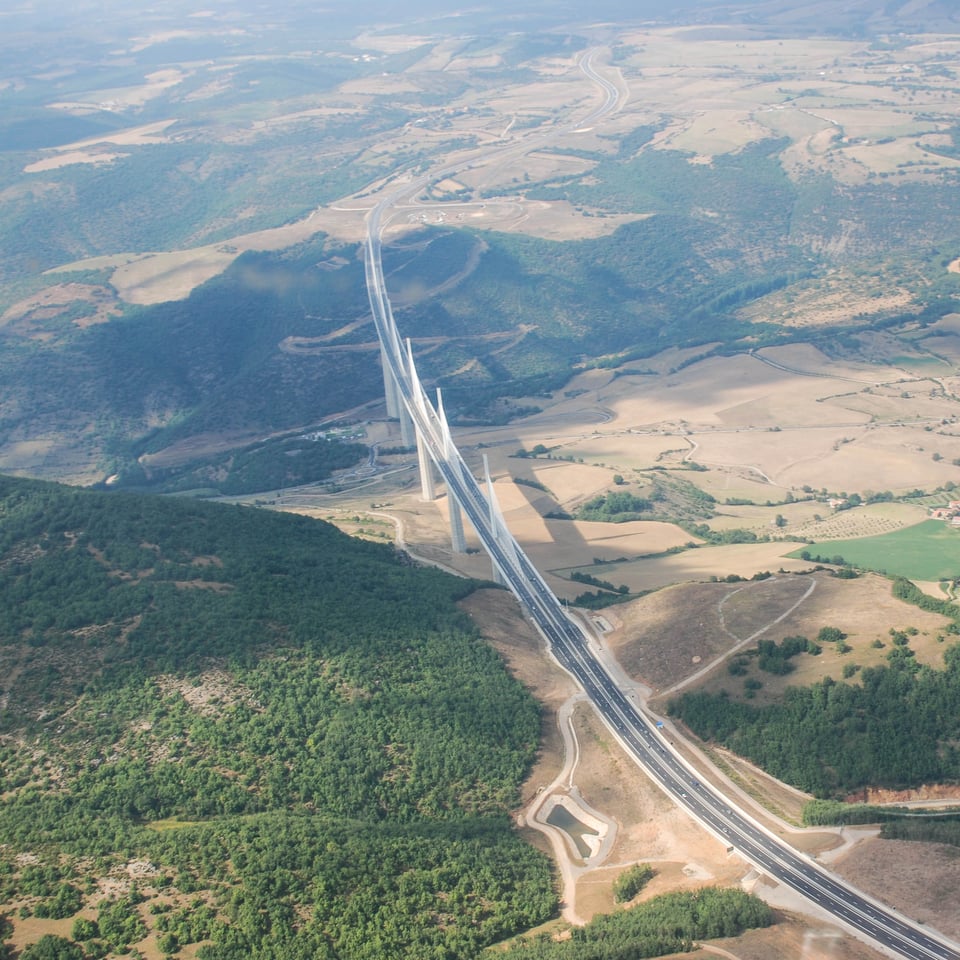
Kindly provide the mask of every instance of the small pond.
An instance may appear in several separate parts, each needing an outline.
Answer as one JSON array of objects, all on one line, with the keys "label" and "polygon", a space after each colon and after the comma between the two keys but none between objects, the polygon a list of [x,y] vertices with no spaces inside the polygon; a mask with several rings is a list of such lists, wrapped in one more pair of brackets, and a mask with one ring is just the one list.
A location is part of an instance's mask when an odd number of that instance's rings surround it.
[{"label": "small pond", "polygon": [[578,819],[562,804],[557,803],[553,808],[546,819],[547,823],[562,830],[571,837],[580,856],[585,859],[589,858],[592,852],[591,847],[584,837],[599,837],[598,831],[586,825]]}]

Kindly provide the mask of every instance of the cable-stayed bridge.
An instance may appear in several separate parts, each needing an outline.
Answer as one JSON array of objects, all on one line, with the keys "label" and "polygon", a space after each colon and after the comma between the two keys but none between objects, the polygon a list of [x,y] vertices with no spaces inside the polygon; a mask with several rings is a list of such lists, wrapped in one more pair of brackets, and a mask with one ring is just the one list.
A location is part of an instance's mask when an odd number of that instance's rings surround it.
[{"label": "cable-stayed bridge", "polygon": [[[419,380],[410,343],[402,343],[386,289],[381,256],[382,218],[400,196],[412,196],[426,184],[450,174],[449,167],[418,179],[380,202],[368,214],[365,260],[368,295],[381,347],[388,412],[400,419],[404,444],[417,446],[423,499],[435,499],[433,467],[440,473],[447,491],[454,550],[464,551],[463,514],[467,517],[492,561],[496,578],[509,587],[543,635],[553,656],[581,685],[609,729],[638,763],[669,796],[722,842],[763,873],[792,888],[808,900],[815,912],[828,914],[842,926],[891,955],[916,960],[960,960],[960,946],[906,918],[849,885],[783,841],[714,788],[700,781],[696,772],[627,697],[592,652],[584,630],[570,616],[509,531],[497,503],[485,458],[485,477],[481,484],[473,475],[453,441],[439,390],[435,406],[428,398]],[[606,103],[591,114],[586,123],[612,109],[617,99],[617,89],[594,72],[588,55],[580,64],[586,74],[604,87]]]}]

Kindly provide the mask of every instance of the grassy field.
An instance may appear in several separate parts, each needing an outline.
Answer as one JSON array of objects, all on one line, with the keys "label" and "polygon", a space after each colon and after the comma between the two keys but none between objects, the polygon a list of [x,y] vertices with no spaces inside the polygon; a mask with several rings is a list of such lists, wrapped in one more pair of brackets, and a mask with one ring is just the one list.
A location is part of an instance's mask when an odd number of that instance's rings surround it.
[{"label": "grassy field", "polygon": [[[855,566],[880,572],[905,576],[911,579],[929,581],[952,579],[960,576],[960,532],[941,521],[928,520],[915,525],[878,536],[858,539],[831,541],[823,545],[812,544],[808,549],[812,555],[842,556],[845,561]],[[799,557],[801,551],[796,551],[789,556]]]}]

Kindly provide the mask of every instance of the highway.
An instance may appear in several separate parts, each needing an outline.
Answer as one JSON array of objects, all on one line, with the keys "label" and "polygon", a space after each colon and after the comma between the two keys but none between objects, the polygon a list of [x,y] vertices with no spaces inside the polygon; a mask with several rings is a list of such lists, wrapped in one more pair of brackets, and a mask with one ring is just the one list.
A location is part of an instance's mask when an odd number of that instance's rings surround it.
[{"label": "highway", "polygon": [[[450,174],[450,167],[410,182],[399,191],[381,200],[368,214],[365,265],[369,299],[384,358],[417,431],[447,485],[448,493],[459,503],[504,580],[542,633],[554,658],[578,681],[607,726],[646,772],[673,800],[720,840],[763,873],[791,887],[851,931],[893,955],[914,960],[960,960],[960,947],[856,890],[784,842],[708,784],[699,781],[695,770],[672,748],[653,723],[626,696],[591,651],[587,634],[574,622],[507,529],[491,492],[489,500],[453,443],[445,420],[422,391],[410,354],[401,343],[386,288],[381,259],[382,216],[402,196],[410,196],[429,182]],[[594,74],[589,54],[581,62],[582,71],[606,90],[606,102],[588,117],[587,123],[615,108],[619,98],[616,87]]]}]

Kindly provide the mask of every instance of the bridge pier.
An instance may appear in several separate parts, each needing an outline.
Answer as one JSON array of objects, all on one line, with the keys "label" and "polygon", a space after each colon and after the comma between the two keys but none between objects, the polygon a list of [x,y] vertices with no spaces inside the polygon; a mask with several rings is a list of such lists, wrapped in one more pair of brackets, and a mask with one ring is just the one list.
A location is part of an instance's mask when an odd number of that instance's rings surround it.
[{"label": "bridge pier", "polygon": [[461,504],[448,488],[448,497],[449,519],[451,531],[451,544],[453,553],[466,554],[466,547]]},{"label": "bridge pier", "polygon": [[[448,483],[447,490],[449,505],[449,519],[451,530],[452,550],[457,553],[466,553],[466,547],[463,527],[462,508]],[[445,414],[441,390],[437,387],[437,400],[436,413],[440,428],[445,457],[450,458],[451,452],[455,451]]]},{"label": "bridge pier", "polygon": [[424,441],[419,431],[416,431],[416,438],[421,486],[421,499],[426,502],[433,502],[436,497],[432,464]]},{"label": "bridge pier", "polygon": [[402,445],[406,448],[413,448],[417,443],[417,437],[413,422],[405,406],[401,405],[399,417]]},{"label": "bridge pier", "polygon": [[388,358],[387,358],[385,346],[381,342],[380,352],[386,407],[388,417],[399,418],[402,405],[397,384],[391,372]]},{"label": "bridge pier", "polygon": [[381,342],[381,358],[387,414],[391,418],[398,418],[400,425],[402,447],[413,447],[415,443],[415,431],[412,419],[403,401],[401,391],[391,370],[384,346]]}]

